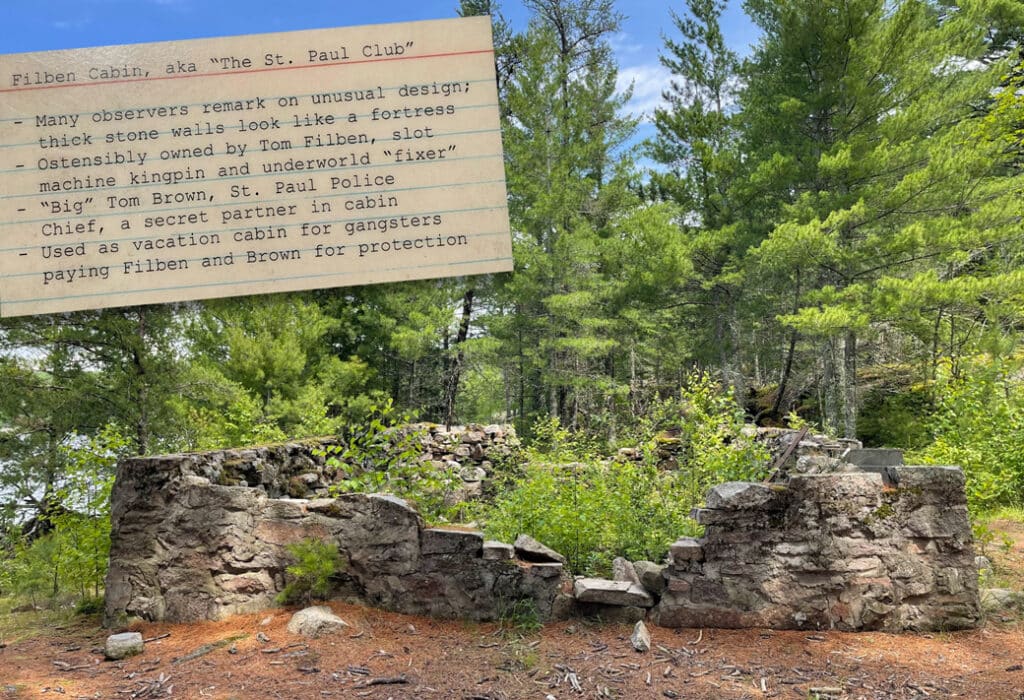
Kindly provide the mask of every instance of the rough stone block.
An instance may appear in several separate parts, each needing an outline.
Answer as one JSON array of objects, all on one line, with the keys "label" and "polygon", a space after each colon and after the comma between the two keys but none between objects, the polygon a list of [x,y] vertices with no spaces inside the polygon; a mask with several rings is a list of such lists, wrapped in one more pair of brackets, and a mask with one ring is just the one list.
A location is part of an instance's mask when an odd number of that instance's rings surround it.
[{"label": "rough stone block", "polygon": [[640,584],[641,582],[632,562],[622,557],[616,557],[612,563],[612,579],[618,581],[627,581],[633,583]]},{"label": "rough stone block", "polygon": [[731,512],[714,510],[705,508],[692,508],[690,515],[698,524],[706,526],[729,524],[733,519],[733,515]]},{"label": "rough stone block", "polygon": [[789,486],[794,495],[794,500],[818,504],[825,510],[831,509],[835,503],[849,504],[852,499],[862,499],[866,501],[877,498],[883,489],[883,480],[880,474],[861,472],[797,475],[791,478]]},{"label": "rough stone block", "polygon": [[642,560],[633,563],[634,569],[639,577],[641,585],[656,596],[661,594],[666,586],[665,571],[667,567],[664,565],[654,563],[649,561]]},{"label": "rough stone block", "polygon": [[567,562],[564,556],[533,538],[524,534],[520,534],[516,539],[513,545],[517,556],[524,561],[535,563],[559,563],[566,566]]},{"label": "rough stone block", "polygon": [[683,563],[691,561],[701,561],[704,557],[704,552],[702,543],[697,539],[690,537],[682,537],[670,546],[670,559],[677,566]]},{"label": "rough stone block", "polygon": [[936,505],[925,505],[910,514],[906,519],[904,527],[904,532],[907,536],[932,539],[945,539],[952,538],[969,530],[968,517],[966,507],[962,506],[941,507]]},{"label": "rough stone block", "polygon": [[761,508],[773,501],[776,493],[769,487],[762,484],[743,482],[727,482],[716,486],[709,491],[706,498],[706,507],[715,510],[744,510]]},{"label": "rough stone block", "polygon": [[421,541],[421,554],[426,555],[461,555],[471,558],[482,558],[484,540],[482,532],[477,531],[454,530],[441,528],[430,528],[422,530]]},{"label": "rough stone block", "polygon": [[676,594],[689,594],[692,589],[692,582],[688,578],[684,578],[673,576],[669,576],[666,581],[666,591]]},{"label": "rough stone block", "polygon": [[900,466],[904,464],[902,450],[889,448],[850,448],[842,456],[843,461],[859,467],[887,467]]},{"label": "rough stone block", "polygon": [[513,545],[497,541],[487,540],[483,542],[483,550],[482,555],[484,560],[492,561],[509,560],[514,559],[515,554]]},{"label": "rough stone block", "polygon": [[223,574],[215,577],[215,581],[220,588],[229,593],[254,595],[274,591],[274,580],[264,571],[253,571],[237,575],[229,574]]},{"label": "rough stone block", "polygon": [[460,474],[460,478],[465,482],[479,482],[484,480],[488,474],[481,467],[467,466],[461,469]]},{"label": "rough stone block", "polygon": [[899,480],[899,491],[901,500],[911,503],[942,505],[960,505],[966,503],[965,484],[965,477],[962,470],[955,466],[903,466],[894,468]]},{"label": "rough stone block", "polygon": [[642,653],[648,652],[651,647],[651,638],[650,633],[643,621],[638,621],[634,627],[633,633],[630,638],[631,644],[636,651]]},{"label": "rough stone block", "polygon": [[463,434],[462,439],[463,442],[469,444],[480,444],[486,439],[485,431],[475,430],[468,430]]},{"label": "rough stone block", "polygon": [[562,564],[554,562],[548,563],[533,563],[528,566],[527,572],[534,577],[545,579],[560,578],[564,572],[564,568]]}]

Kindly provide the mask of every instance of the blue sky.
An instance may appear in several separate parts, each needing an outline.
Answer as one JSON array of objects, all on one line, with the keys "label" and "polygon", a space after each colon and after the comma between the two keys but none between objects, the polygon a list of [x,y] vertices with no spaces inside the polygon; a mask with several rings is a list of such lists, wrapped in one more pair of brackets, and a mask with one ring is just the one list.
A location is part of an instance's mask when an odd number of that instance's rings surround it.
[{"label": "blue sky", "polygon": [[[284,31],[341,26],[455,17],[458,0],[387,0],[381,1],[319,0],[0,0],[0,53],[6,53]],[[621,33],[612,39],[621,69],[621,85],[634,84],[634,97],[628,108],[635,115],[651,114],[669,77],[658,61],[663,32],[675,37],[669,9],[682,7],[682,3],[659,0],[619,0],[618,9],[626,16]],[[739,8],[739,0],[730,0],[722,25],[733,49],[744,55],[756,38],[756,32]],[[504,15],[517,29],[525,26],[528,14],[518,0],[505,0],[500,4]],[[653,129],[641,127],[640,136],[647,136]]]}]

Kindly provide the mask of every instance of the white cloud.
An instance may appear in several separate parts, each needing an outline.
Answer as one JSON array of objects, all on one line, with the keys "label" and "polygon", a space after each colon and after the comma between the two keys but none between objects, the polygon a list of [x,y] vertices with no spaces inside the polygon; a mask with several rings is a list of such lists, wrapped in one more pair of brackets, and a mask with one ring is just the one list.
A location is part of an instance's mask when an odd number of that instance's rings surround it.
[{"label": "white cloud", "polygon": [[645,48],[644,44],[640,43],[631,35],[625,32],[618,32],[610,37],[609,44],[615,54],[620,57],[630,54],[637,54],[643,52]]},{"label": "white cloud", "polygon": [[620,92],[625,92],[632,83],[633,91],[630,101],[626,104],[625,109],[635,115],[647,119],[653,116],[654,109],[663,105],[662,92],[668,88],[671,80],[671,72],[659,63],[620,68],[617,80],[617,87]]},{"label": "white cloud", "polygon": [[52,27],[57,30],[78,30],[83,28],[90,24],[91,20],[87,18],[79,18],[81,19],[69,20],[59,20],[51,22]]}]

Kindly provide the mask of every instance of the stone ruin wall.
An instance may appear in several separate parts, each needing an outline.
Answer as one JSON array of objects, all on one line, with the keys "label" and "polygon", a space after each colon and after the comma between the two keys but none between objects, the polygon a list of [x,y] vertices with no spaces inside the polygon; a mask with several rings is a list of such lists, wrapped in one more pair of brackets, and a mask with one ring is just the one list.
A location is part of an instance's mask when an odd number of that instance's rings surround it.
[{"label": "stone ruin wall", "polygon": [[[835,445],[812,438],[799,446],[794,472],[771,484],[730,483],[716,487],[695,515],[706,531],[701,539],[680,538],[664,563],[616,561],[614,580],[571,578],[559,556],[517,541],[516,545],[485,541],[481,533],[453,528],[426,528],[419,514],[401,499],[379,495],[351,494],[329,498],[330,470],[314,452],[322,442],[127,459],[120,464],[113,496],[111,561],[106,586],[106,621],[113,625],[129,616],[171,621],[198,621],[269,608],[284,586],[288,544],[310,537],[335,541],[347,565],[338,580],[337,597],[402,612],[476,620],[493,620],[530,606],[542,620],[594,614],[610,620],[648,620],[666,627],[760,627],[807,629],[949,629],[974,626],[980,618],[977,580],[961,470],[952,467],[860,466],[842,463],[836,472]],[[424,459],[460,471],[464,496],[480,495],[495,461],[507,456],[516,443],[513,432],[497,426],[447,430],[433,425],[423,439]],[[767,430],[761,437],[776,450],[784,448],[794,434]]]}]

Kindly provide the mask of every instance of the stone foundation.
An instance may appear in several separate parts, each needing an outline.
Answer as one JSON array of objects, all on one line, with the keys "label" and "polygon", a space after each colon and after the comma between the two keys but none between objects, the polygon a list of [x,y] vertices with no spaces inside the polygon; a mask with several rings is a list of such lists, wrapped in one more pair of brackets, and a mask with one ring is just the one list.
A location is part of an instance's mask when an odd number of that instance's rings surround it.
[{"label": "stone foundation", "polygon": [[[288,545],[311,537],[336,544],[346,564],[335,582],[339,597],[401,612],[488,621],[532,609],[542,621],[574,613],[630,622],[644,618],[668,627],[754,627],[857,630],[948,629],[974,626],[979,620],[978,586],[961,471],[957,468],[842,463],[840,472],[795,474],[772,484],[730,483],[715,487],[695,516],[706,529],[702,539],[683,538],[673,546],[667,564],[616,562],[616,580],[569,579],[558,556],[525,537],[513,545],[485,541],[479,532],[429,528],[406,502],[389,496],[356,494],[325,498],[332,474],[314,444],[294,444],[251,449],[127,459],[120,464],[112,500],[111,562],[106,584],[106,621],[112,625],[130,615],[152,620],[197,621],[268,608],[284,586]],[[458,462],[475,487],[487,475],[490,457],[499,458],[509,450],[504,430],[472,428],[450,432],[437,429],[424,438],[425,460]]]}]

